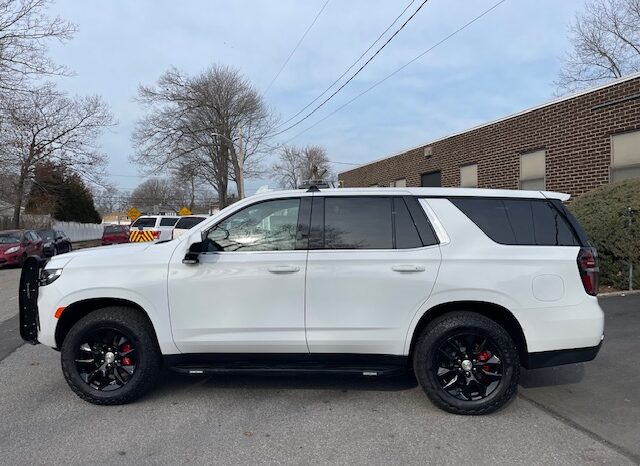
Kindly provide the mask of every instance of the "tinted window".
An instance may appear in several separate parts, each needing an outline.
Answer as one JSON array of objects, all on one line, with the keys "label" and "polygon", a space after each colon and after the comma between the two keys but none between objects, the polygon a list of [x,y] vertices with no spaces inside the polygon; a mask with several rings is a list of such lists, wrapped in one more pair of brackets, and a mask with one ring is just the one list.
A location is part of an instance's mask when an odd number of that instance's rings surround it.
[{"label": "tinted window", "polygon": [[163,217],[165,218],[161,218],[159,227],[160,226],[173,226],[178,222],[179,218],[175,217]]},{"label": "tinted window", "polygon": [[224,220],[208,232],[207,251],[261,251],[294,250],[296,243],[296,235],[297,223],[300,199],[282,199],[255,204],[243,209]]},{"label": "tinted window", "polygon": [[131,226],[131,228],[150,228],[155,227],[156,219],[157,218],[149,217],[139,217]]},{"label": "tinted window", "polygon": [[427,173],[421,175],[421,187],[441,187],[441,174],[440,170],[435,172]]},{"label": "tinted window", "polygon": [[364,197],[341,198],[327,197],[325,201],[325,214],[324,245],[325,249],[393,249],[393,234],[391,202],[391,198],[374,197],[370,198]]},{"label": "tinted window", "polygon": [[55,232],[52,230],[38,230],[38,233],[41,238],[47,241],[50,241],[55,239]]},{"label": "tinted window", "polygon": [[115,233],[123,232],[126,231],[124,226],[114,225],[109,225],[104,227],[104,233],[110,234]]},{"label": "tinted window", "polygon": [[422,243],[415,224],[403,199],[395,198],[394,201],[395,223],[395,229],[396,249],[402,249],[422,247]]},{"label": "tinted window", "polygon": [[454,198],[450,201],[462,211],[493,240],[501,244],[518,245],[572,246],[580,244],[564,216],[550,202],[543,200],[511,199],[490,199],[484,198],[458,199]]},{"label": "tinted window", "polygon": [[204,220],[204,218],[198,217],[184,217],[179,219],[175,226],[175,228],[180,229],[190,229],[200,223]]}]

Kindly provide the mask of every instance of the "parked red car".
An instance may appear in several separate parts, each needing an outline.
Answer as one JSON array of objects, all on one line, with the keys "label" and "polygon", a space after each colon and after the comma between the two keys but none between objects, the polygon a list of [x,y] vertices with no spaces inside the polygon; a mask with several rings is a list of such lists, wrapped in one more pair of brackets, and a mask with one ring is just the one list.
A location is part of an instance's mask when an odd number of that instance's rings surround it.
[{"label": "parked red car", "polygon": [[28,256],[36,255],[42,257],[43,255],[43,241],[34,230],[9,230],[7,231],[0,231],[0,266],[15,265],[21,265]]},{"label": "parked red car", "polygon": [[102,245],[120,244],[129,242],[129,227],[122,225],[105,225],[103,232],[102,239]]}]

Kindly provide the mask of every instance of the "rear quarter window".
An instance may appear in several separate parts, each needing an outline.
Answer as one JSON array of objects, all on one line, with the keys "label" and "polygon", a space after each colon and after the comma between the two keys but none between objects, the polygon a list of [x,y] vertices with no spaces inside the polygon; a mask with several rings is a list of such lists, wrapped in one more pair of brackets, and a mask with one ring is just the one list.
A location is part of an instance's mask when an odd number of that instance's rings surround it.
[{"label": "rear quarter window", "polygon": [[570,246],[579,246],[580,242],[573,228],[567,220],[565,213],[554,206],[551,201],[540,199],[460,198],[451,198],[450,201],[457,207],[485,233],[489,238],[498,243],[508,245]]}]

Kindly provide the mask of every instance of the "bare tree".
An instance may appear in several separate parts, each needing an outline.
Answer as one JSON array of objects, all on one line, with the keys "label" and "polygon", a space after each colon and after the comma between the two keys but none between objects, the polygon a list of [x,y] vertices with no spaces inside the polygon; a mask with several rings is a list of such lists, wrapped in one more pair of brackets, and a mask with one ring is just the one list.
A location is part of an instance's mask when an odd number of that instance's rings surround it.
[{"label": "bare tree", "polygon": [[640,70],[640,0],[593,0],[585,6],[584,12],[578,14],[570,28],[570,35],[573,48],[566,56],[556,84],[563,91],[571,91],[617,78]]},{"label": "bare tree", "polygon": [[46,15],[49,0],[0,0],[0,91],[28,91],[27,85],[31,78],[35,76],[65,74],[69,71],[64,67],[53,63],[47,55],[47,40],[52,39],[62,41],[71,39],[76,30],[74,25],[57,17],[51,18]]},{"label": "bare tree", "polygon": [[136,152],[133,157],[134,161],[153,170],[162,169],[174,170],[184,165],[196,167],[199,176],[207,182],[217,192],[221,206],[227,205],[228,180],[236,181],[239,195],[244,196],[243,177],[254,173],[264,141],[273,127],[273,121],[260,95],[237,70],[221,66],[214,66],[194,77],[190,77],[173,68],[164,73],[155,86],[139,86],[138,100],[148,111],[147,115],[139,122],[133,136]]},{"label": "bare tree", "polygon": [[105,127],[113,124],[113,119],[106,104],[97,96],[80,97],[70,98],[58,91],[50,84],[24,93],[13,93],[0,99],[0,117],[3,123],[0,127],[0,163],[12,171],[15,196],[14,213],[13,221],[16,228],[20,225],[20,213],[28,183],[33,179],[35,168],[39,163],[50,162],[63,167],[69,167],[89,182],[100,179],[101,168],[104,164],[104,156],[99,150],[97,139]]},{"label": "bare tree", "polygon": [[165,178],[150,178],[140,184],[134,189],[129,198],[130,205],[144,211],[151,211],[157,206],[168,207],[176,211],[186,204],[188,196],[182,189],[169,179]]},{"label": "bare tree", "polygon": [[96,209],[102,216],[118,211],[126,210],[128,207],[129,196],[119,190],[112,183],[104,183],[100,185],[92,185],[91,189]]},{"label": "bare tree", "polygon": [[302,181],[313,180],[329,179],[332,175],[329,161],[325,149],[319,146],[309,146],[301,148],[293,146],[285,146],[281,148],[278,161],[272,166],[271,171],[280,186],[285,189],[296,189]]}]

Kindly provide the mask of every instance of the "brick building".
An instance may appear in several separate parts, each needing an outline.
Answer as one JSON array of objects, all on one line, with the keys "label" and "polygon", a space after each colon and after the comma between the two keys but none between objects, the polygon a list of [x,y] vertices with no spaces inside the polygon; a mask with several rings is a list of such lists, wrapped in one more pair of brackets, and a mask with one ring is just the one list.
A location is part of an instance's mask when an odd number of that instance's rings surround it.
[{"label": "brick building", "polygon": [[380,186],[451,186],[546,190],[566,192],[577,196],[604,183],[640,176],[640,74],[636,74],[587,91],[559,99],[459,133],[439,139],[340,173],[339,178],[345,187]]}]

